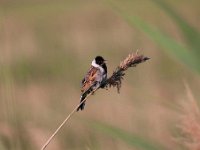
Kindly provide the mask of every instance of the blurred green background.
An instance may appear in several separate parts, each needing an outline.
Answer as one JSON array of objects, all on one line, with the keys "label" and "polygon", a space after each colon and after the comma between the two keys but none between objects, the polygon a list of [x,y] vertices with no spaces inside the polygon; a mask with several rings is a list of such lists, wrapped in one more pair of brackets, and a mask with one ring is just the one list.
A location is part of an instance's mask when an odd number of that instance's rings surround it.
[{"label": "blurred green background", "polygon": [[139,49],[141,54],[148,56],[151,60],[127,71],[120,93],[117,94],[116,89],[100,90],[90,97],[85,110],[76,114],[72,117],[70,121],[59,133],[46,149],[50,150],[72,149],[77,150],[108,150],[112,149],[121,150],[137,149],[146,150],[174,150],[189,149],[180,139],[185,137],[178,127],[181,123],[180,119],[183,113],[180,103],[188,99],[184,83],[189,85],[191,92],[198,104],[200,85],[200,11],[199,7],[200,1],[196,0],[133,0],[106,0],[102,1],[94,0],[20,0],[0,0],[0,150],[30,150],[39,149],[73,108],[79,103],[80,89],[80,82],[89,67],[92,60],[96,55],[103,55],[108,61],[109,76],[117,65],[129,54]]}]

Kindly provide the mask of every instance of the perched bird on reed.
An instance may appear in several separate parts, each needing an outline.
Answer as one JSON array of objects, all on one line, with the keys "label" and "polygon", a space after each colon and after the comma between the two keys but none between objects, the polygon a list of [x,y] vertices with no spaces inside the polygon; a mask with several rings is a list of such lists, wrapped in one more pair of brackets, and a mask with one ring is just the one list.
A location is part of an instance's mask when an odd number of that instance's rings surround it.
[{"label": "perched bird on reed", "polygon": [[[101,56],[96,56],[94,60],[92,61],[91,66],[89,70],[85,76],[82,81],[82,86],[81,91],[82,93],[80,99],[80,104],[83,101],[88,94],[101,87],[103,82],[107,79],[107,71],[106,60]],[[77,111],[82,110],[84,109],[85,103],[84,101],[77,109]]]}]

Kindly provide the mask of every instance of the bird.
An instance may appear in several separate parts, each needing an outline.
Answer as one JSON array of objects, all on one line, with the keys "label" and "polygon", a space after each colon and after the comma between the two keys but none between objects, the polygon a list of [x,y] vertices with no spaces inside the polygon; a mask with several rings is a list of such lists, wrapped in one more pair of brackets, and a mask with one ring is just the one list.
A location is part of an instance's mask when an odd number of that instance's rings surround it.
[{"label": "bird", "polygon": [[93,94],[94,90],[95,90],[99,88],[103,88],[102,82],[103,84],[106,79],[107,79],[107,71],[106,60],[101,56],[96,56],[94,60],[92,61],[90,69],[88,71],[84,77],[81,83],[81,90],[80,105],[77,109],[77,111],[82,110],[84,109],[85,103],[85,102],[82,103],[88,94],[92,92]]}]

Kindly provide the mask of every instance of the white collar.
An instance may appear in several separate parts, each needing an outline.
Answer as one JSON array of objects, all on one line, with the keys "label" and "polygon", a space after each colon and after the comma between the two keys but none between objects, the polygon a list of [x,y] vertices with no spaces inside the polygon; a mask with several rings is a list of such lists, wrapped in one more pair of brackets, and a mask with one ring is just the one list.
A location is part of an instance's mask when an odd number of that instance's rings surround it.
[{"label": "white collar", "polygon": [[104,72],[104,68],[103,70],[102,66],[98,65],[95,60],[96,59],[93,60],[91,65],[94,67],[99,68],[101,72]]}]

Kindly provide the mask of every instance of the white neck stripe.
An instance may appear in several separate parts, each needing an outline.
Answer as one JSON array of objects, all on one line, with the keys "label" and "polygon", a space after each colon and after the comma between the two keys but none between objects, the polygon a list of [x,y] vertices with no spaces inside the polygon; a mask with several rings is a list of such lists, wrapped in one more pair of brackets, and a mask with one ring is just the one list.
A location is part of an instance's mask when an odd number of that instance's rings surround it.
[{"label": "white neck stripe", "polygon": [[92,66],[99,68],[100,66],[97,64],[96,63],[95,58],[92,62]]},{"label": "white neck stripe", "polygon": [[96,63],[95,58],[92,62],[92,66],[100,69],[103,74],[104,70],[101,66]]}]

